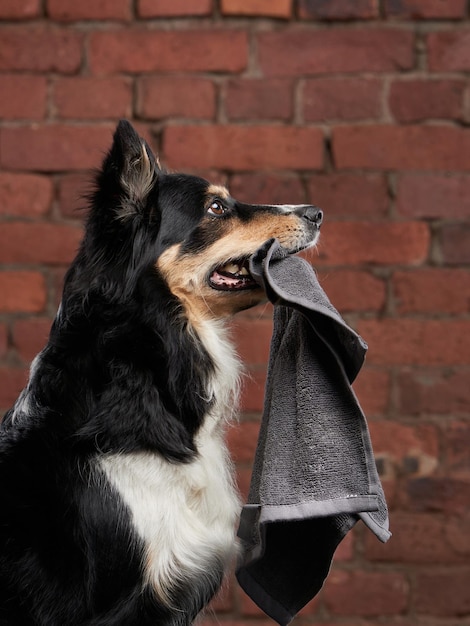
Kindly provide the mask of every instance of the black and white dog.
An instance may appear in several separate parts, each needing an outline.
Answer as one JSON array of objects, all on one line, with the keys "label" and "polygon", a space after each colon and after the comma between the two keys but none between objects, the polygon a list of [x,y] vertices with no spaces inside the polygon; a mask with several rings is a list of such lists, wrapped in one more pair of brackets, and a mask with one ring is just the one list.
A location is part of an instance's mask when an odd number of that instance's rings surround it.
[{"label": "black and white dog", "polygon": [[218,589],[236,548],[234,532],[239,505],[223,433],[236,405],[240,366],[224,327],[226,318],[261,301],[265,295],[249,274],[247,259],[266,241],[275,237],[290,254],[312,245],[318,236],[322,213],[312,206],[253,206],[235,201],[224,187],[212,185],[199,177],[163,172],[147,145],[127,121],[119,123],[111,149],[97,177],[83,243],[65,279],[62,301],[45,348],[32,362],[29,382],[0,426],[0,626],[39,626],[188,625]]}]

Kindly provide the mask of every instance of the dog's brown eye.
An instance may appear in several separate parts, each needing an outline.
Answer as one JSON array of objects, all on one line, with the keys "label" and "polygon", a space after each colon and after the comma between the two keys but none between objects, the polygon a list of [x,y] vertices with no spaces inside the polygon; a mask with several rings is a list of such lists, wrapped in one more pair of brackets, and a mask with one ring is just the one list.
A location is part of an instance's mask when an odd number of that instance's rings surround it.
[{"label": "dog's brown eye", "polygon": [[213,202],[210,206],[208,210],[208,214],[209,213],[216,216],[220,216],[224,214],[225,212],[225,208],[218,202]]}]

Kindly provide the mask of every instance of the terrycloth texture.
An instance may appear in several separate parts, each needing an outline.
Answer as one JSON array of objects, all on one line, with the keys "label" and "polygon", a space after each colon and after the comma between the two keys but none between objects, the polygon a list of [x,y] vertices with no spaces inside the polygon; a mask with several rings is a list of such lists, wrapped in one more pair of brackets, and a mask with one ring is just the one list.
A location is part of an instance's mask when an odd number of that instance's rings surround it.
[{"label": "terrycloth texture", "polygon": [[265,245],[250,261],[251,274],[265,287],[274,306],[274,325],[263,416],[247,505],[243,509],[238,533],[244,550],[237,576],[240,585],[264,611],[281,625],[288,624],[296,614],[320,589],[327,576],[336,547],[360,517],[382,542],[389,538],[387,506],[376,469],[366,421],[350,385],[362,366],[367,347],[364,341],[346,325],[321,288],[312,267],[303,259],[284,255],[275,239]]}]

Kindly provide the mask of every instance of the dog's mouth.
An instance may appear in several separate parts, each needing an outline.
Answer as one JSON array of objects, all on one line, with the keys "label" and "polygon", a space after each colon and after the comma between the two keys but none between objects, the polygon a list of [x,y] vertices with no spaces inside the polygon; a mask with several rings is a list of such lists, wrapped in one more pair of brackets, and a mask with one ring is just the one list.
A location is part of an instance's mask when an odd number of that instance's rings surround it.
[{"label": "dog's mouth", "polygon": [[249,270],[249,258],[234,260],[226,263],[215,268],[209,277],[209,284],[214,289],[224,291],[235,291],[259,288],[258,284],[253,278]]}]

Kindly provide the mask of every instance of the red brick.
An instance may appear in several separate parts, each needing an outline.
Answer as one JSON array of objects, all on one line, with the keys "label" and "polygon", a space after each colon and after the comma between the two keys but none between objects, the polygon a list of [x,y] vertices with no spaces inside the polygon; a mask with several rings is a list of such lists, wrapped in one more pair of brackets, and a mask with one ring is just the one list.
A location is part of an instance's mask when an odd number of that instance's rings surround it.
[{"label": "red brick", "polygon": [[35,217],[46,215],[49,211],[51,206],[53,191],[52,181],[47,177],[31,174],[20,174],[4,172],[0,174],[0,215],[8,216]]},{"label": "red brick", "polygon": [[405,576],[400,572],[343,571],[337,570],[332,572],[327,580],[322,594],[327,608],[335,615],[361,616],[370,617],[388,615],[400,615],[407,610],[409,590]]},{"label": "red brick", "polygon": [[316,121],[337,120],[341,121],[360,120],[371,118],[376,119],[381,116],[381,103],[382,81],[376,79],[348,78],[319,78],[307,80],[305,84],[303,96],[304,101],[303,114],[306,121]]},{"label": "red brick", "polygon": [[292,91],[293,85],[291,81],[283,79],[272,79],[268,80],[254,79],[242,79],[229,82],[225,97],[225,108],[228,118],[236,120],[251,119],[289,119],[293,114],[293,96]]},{"label": "red brick", "polygon": [[[453,472],[463,472],[470,473],[470,457],[468,453],[470,446],[470,423],[466,421],[454,421],[449,425],[445,435],[446,467]],[[466,372],[467,380],[467,386],[468,388],[468,372]],[[467,397],[470,393],[467,388]]]},{"label": "red brick", "polygon": [[320,281],[323,288],[334,306],[342,313],[358,311],[377,311],[382,309],[385,303],[386,291],[386,286],[384,280],[380,279],[365,271],[347,270],[336,270],[331,272],[322,272],[320,275]]},{"label": "red brick", "polygon": [[0,323],[0,358],[2,358],[6,355],[8,348],[8,335],[7,326],[4,324]]},{"label": "red brick", "polygon": [[50,319],[25,319],[16,321],[13,327],[13,344],[22,360],[29,363],[46,345],[52,323]]},{"label": "red brick", "polygon": [[79,69],[82,58],[82,52],[81,47],[84,36],[80,33],[68,30],[64,30],[35,26],[18,28],[9,27],[2,30],[2,45],[0,49],[0,70],[28,70],[41,72],[56,71],[62,73],[74,73]]},{"label": "red brick", "polygon": [[234,338],[238,353],[244,363],[250,365],[267,363],[269,356],[269,350],[272,334],[273,325],[271,319],[248,320],[240,319],[231,324]]},{"label": "red brick", "polygon": [[418,614],[434,615],[448,618],[452,616],[464,616],[470,614],[470,595],[469,590],[470,568],[456,568],[446,571],[425,571],[417,572],[416,577],[414,595],[414,607]]},{"label": "red brick", "polygon": [[465,0],[385,0],[384,8],[387,17],[397,17],[403,19],[443,19],[447,18],[454,19],[465,18],[466,4]]},{"label": "red brick", "polygon": [[427,259],[430,242],[429,230],[427,225],[420,222],[394,223],[372,222],[325,222],[322,226],[322,235],[319,246],[319,258],[312,257],[312,263],[319,265],[347,265],[363,263],[413,265],[421,263]]},{"label": "red brick", "polygon": [[44,172],[83,169],[95,167],[101,162],[104,152],[111,142],[112,132],[112,127],[70,126],[57,124],[48,126],[37,126],[4,128],[0,130],[0,165],[7,169],[30,170],[35,170]]},{"label": "red brick", "polygon": [[396,563],[437,564],[466,562],[466,555],[455,551],[448,539],[449,529],[449,520],[436,514],[395,512],[391,514],[390,524],[393,531],[392,539],[384,545],[379,543],[373,533],[367,533],[365,544],[365,555],[368,560]]},{"label": "red brick", "polygon": [[260,424],[258,421],[242,421],[231,428],[228,432],[228,443],[230,452],[233,460],[237,463],[250,463],[253,461],[257,446]]},{"label": "red brick", "polygon": [[39,312],[44,309],[46,302],[46,286],[44,276],[38,272],[26,271],[4,271],[0,273],[0,312],[4,313],[19,312]]},{"label": "red brick", "polygon": [[242,391],[240,403],[241,410],[245,412],[262,412],[264,401],[264,395],[266,379],[266,368],[249,371],[243,378],[242,383]]},{"label": "red brick", "polygon": [[358,324],[358,331],[369,344],[368,364],[395,365],[432,365],[439,366],[466,365],[470,364],[470,320],[465,320],[382,319],[384,320],[360,320]]},{"label": "red brick", "polygon": [[91,77],[60,78],[54,85],[54,101],[58,118],[91,119],[114,119],[130,117],[132,113],[132,85],[129,79],[118,77],[101,78]]},{"label": "red brick", "polygon": [[41,5],[40,0],[22,0],[22,2],[18,2],[18,0],[3,0],[0,4],[0,19],[9,19],[20,20],[38,17],[41,13]]},{"label": "red brick", "polygon": [[364,413],[368,416],[376,416],[383,415],[386,411],[388,406],[390,393],[390,376],[388,372],[374,370],[366,367],[361,372],[358,377],[354,382],[354,388]]},{"label": "red brick", "polygon": [[401,368],[397,381],[398,389],[398,406],[400,413],[408,415],[434,414],[467,415],[470,404],[470,396],[469,373],[467,369],[450,369],[420,368],[407,369]]},{"label": "red brick", "polygon": [[406,272],[397,272],[393,275],[392,284],[394,290],[396,306],[396,311],[401,314],[406,313],[446,313],[455,314],[468,312],[470,300],[470,271],[463,269],[425,269]]},{"label": "red brick", "polygon": [[444,219],[467,218],[470,213],[470,177],[466,175],[454,175],[448,176],[436,174],[428,175],[402,173],[397,180],[397,190],[396,211],[402,215],[416,217]]},{"label": "red brick", "polygon": [[130,20],[132,16],[129,0],[80,0],[80,3],[73,0],[48,0],[47,8],[49,19],[67,22],[81,20]]},{"label": "red brick", "polygon": [[369,125],[352,127],[344,126],[333,129],[333,148],[334,160],[337,168],[368,168],[378,170],[386,169],[409,170],[470,170],[470,130],[449,126],[415,126]]},{"label": "red brick", "polygon": [[440,451],[439,443],[440,434],[435,426],[431,424],[420,424],[412,426],[384,420],[368,422],[375,454],[386,457],[404,473],[411,473],[407,469],[407,465],[411,459],[416,467],[412,473],[418,476],[428,475],[434,471],[438,463]]},{"label": "red brick", "polygon": [[211,15],[213,7],[213,0],[172,0],[171,3],[166,0],[139,0],[137,10],[139,16],[144,18],[159,17],[173,17],[196,16],[202,16]]},{"label": "red brick", "polygon": [[188,126],[168,126],[164,132],[164,152],[165,160],[171,167],[180,168],[190,167],[213,168],[232,170],[287,169],[320,169],[323,163],[323,134],[320,129],[314,128],[271,126],[242,126],[228,125],[206,126]]},{"label": "red brick", "polygon": [[355,534],[354,529],[346,535],[339,545],[335,553],[334,560],[335,563],[342,562],[350,561],[354,558]]},{"label": "red brick", "polygon": [[[470,522],[470,516],[468,510],[464,514],[447,519],[446,538],[448,543],[455,552],[463,555],[470,556],[470,534],[468,530]],[[467,458],[468,456],[468,447],[467,449]]]},{"label": "red brick", "polygon": [[336,72],[375,72],[396,71],[400,69],[410,69],[413,64],[413,33],[392,29],[365,29],[305,30],[292,29],[283,31],[258,34],[259,60],[260,67],[265,76],[284,76],[308,74],[330,74]]},{"label": "red brick", "polygon": [[443,513],[460,515],[468,511],[468,503],[470,500],[470,482],[466,479],[462,479],[444,476],[429,476],[410,480],[406,485],[406,489],[403,493],[404,499],[403,507],[406,507],[413,511],[431,511]]},{"label": "red brick", "polygon": [[88,173],[78,173],[63,175],[59,181],[58,192],[58,202],[60,211],[63,216],[78,219],[84,219],[88,205],[88,201],[84,196],[91,191],[93,184],[92,176]]},{"label": "red brick", "polygon": [[180,117],[198,119],[214,119],[216,111],[216,91],[214,83],[209,79],[193,77],[153,76],[140,79],[138,83],[138,102],[137,109],[139,116],[145,119],[157,119],[170,117],[175,118]]},{"label": "red brick", "polygon": [[28,371],[25,369],[0,367],[0,407],[7,409],[13,405],[21,391],[25,386],[28,379]]},{"label": "red brick", "polygon": [[292,0],[221,0],[221,10],[223,15],[261,16],[279,18],[289,18],[291,14],[291,10]]},{"label": "red brick", "polygon": [[250,486],[252,471],[251,467],[247,468],[243,468],[237,467],[237,485],[241,498],[242,502],[246,502],[248,497]]},{"label": "red brick", "polygon": [[44,118],[46,111],[47,85],[45,77],[10,74],[0,75],[0,93],[4,94],[0,101],[0,117],[12,119],[40,119]]},{"label": "red brick", "polygon": [[253,204],[301,204],[305,202],[305,195],[302,183],[300,179],[297,175],[288,174],[284,175],[264,174],[258,174],[237,174],[232,177],[229,186],[232,195],[241,201]]},{"label": "red brick", "polygon": [[470,68],[470,29],[462,30],[453,30],[438,32],[433,32],[427,35],[428,63],[430,71],[468,71]]},{"label": "red brick", "polygon": [[160,71],[215,71],[238,72],[246,68],[248,57],[248,44],[247,33],[240,30],[196,30],[170,31],[135,29],[95,32],[90,35],[90,64],[92,71],[96,73],[129,72],[134,73]]},{"label": "red brick", "polygon": [[298,14],[301,19],[330,20],[351,20],[379,18],[379,12],[378,2],[374,0],[300,0]]},{"label": "red brick", "polygon": [[12,223],[3,223],[0,232],[0,263],[16,263],[33,264],[42,263],[54,265],[67,263],[71,261],[77,249],[83,233],[80,228],[67,225],[44,223]]},{"label": "red brick", "polygon": [[465,86],[465,82],[458,80],[421,80],[393,81],[390,88],[389,105],[392,114],[398,122],[417,122],[428,119],[442,119],[461,120],[463,115],[463,102]]},{"label": "red brick", "polygon": [[383,174],[368,173],[360,174],[338,173],[334,172],[327,174],[314,174],[307,179],[308,197],[311,202],[321,207],[325,212],[325,218],[328,220],[334,217],[342,217],[353,218],[368,217],[373,218],[387,215],[389,202],[387,182]]},{"label": "red brick", "polygon": [[470,224],[465,223],[459,224],[450,224],[442,227],[440,235],[442,260],[447,264],[454,265],[466,264],[470,263]]}]

